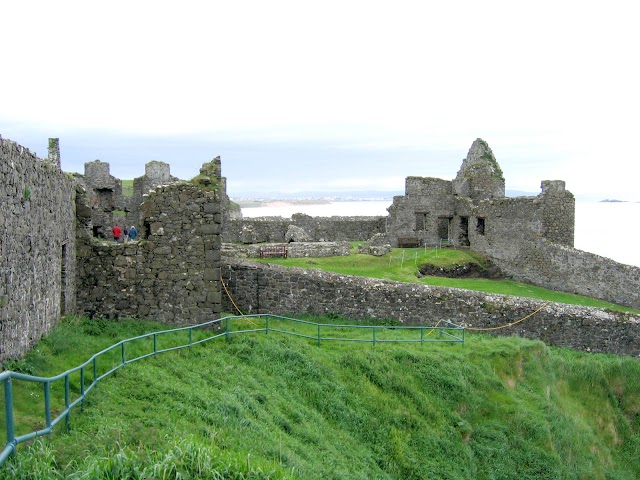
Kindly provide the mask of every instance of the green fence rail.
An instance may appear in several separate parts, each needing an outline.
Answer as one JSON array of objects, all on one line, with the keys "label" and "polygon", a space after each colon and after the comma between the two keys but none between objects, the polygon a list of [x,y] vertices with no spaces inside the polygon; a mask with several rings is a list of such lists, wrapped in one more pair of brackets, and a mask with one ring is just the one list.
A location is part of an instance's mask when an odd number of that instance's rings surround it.
[{"label": "green fence rail", "polygon": [[[14,452],[18,444],[52,433],[55,426],[63,421],[67,432],[70,428],[71,410],[79,404],[83,410],[86,396],[104,379],[126,365],[158,354],[189,347],[222,337],[230,338],[234,334],[257,332],[287,334],[314,340],[318,346],[323,342],[336,341],[380,343],[396,342],[411,342],[415,343],[442,342],[464,343],[465,328],[443,319],[434,326],[376,326],[323,324],[271,314],[258,314],[241,316],[230,316],[196,325],[154,332],[123,340],[95,354],[81,365],[53,377],[41,377],[4,370],[0,375],[0,380],[4,387],[4,423],[6,431],[6,444],[0,455],[0,466]],[[15,428],[13,384],[16,380],[42,384],[43,392],[44,428],[17,436]],[[58,410],[57,416],[53,419],[52,396],[53,387],[65,397]]]}]

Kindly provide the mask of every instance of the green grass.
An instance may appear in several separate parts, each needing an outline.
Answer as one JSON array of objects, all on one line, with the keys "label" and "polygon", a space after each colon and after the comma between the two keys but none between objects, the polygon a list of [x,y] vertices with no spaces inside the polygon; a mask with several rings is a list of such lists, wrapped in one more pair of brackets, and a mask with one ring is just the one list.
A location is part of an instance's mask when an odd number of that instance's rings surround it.
[{"label": "green grass", "polygon": [[[73,411],[71,434],[54,433],[28,446],[22,445],[0,472],[0,478],[86,478],[365,479],[631,479],[640,478],[640,363],[633,359],[550,348],[539,341],[468,334],[466,345],[328,343],[318,347],[306,339],[281,335],[250,333],[147,359],[127,366],[92,392],[84,412]],[[149,323],[67,319],[23,360],[23,367],[42,374],[58,373],[81,362],[108,343],[160,327]],[[21,428],[42,412],[30,409],[31,402],[19,402]],[[319,322],[344,322],[344,319],[323,319]]]},{"label": "green grass", "polygon": [[125,197],[131,197],[133,194],[133,180],[122,180],[122,195]]},{"label": "green grass", "polygon": [[[470,279],[429,276],[417,277],[418,269],[421,264],[428,263],[438,266],[447,267],[469,263],[475,263],[486,268],[486,258],[470,250],[438,249],[397,249],[382,257],[360,254],[338,257],[308,258],[281,258],[251,259],[259,262],[316,269],[343,274],[438,286],[458,288],[491,293],[534,298],[547,301],[593,307],[605,308],[616,311],[640,313],[640,310],[622,306],[606,301],[569,293],[555,291],[507,279],[496,280],[488,279]],[[358,243],[353,242],[354,250]]]}]

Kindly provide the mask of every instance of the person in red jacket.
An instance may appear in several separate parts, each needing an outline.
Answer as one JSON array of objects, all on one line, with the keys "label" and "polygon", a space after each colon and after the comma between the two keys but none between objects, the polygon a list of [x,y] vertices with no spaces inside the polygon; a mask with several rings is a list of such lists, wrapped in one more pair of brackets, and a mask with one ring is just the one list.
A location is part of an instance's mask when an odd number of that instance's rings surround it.
[{"label": "person in red jacket", "polygon": [[112,229],[113,237],[115,242],[118,243],[120,242],[120,239],[122,232],[121,228],[117,225],[115,225]]}]

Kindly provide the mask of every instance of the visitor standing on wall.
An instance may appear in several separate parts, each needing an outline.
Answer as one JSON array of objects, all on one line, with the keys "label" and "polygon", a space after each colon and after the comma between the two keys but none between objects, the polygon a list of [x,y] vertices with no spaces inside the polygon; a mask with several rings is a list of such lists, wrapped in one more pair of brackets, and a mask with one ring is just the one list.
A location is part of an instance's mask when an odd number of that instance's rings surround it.
[{"label": "visitor standing on wall", "polygon": [[121,228],[116,224],[112,229],[113,237],[115,242],[118,243],[119,243],[122,232]]},{"label": "visitor standing on wall", "polygon": [[128,232],[129,232],[129,237],[132,241],[136,239],[137,237],[137,231],[135,227],[136,226],[131,226]]},{"label": "visitor standing on wall", "polygon": [[123,232],[124,243],[127,243],[129,239],[129,231],[127,227],[125,225]]}]

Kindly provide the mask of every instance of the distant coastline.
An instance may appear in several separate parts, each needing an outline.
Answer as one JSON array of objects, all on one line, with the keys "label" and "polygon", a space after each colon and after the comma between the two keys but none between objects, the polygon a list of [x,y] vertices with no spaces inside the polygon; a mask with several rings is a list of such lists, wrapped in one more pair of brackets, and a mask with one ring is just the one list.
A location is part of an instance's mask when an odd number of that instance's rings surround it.
[{"label": "distant coastline", "polygon": [[254,200],[239,200],[235,202],[242,208],[281,207],[300,205],[327,205],[332,202],[329,200],[317,198],[313,198],[311,199],[276,199]]}]

